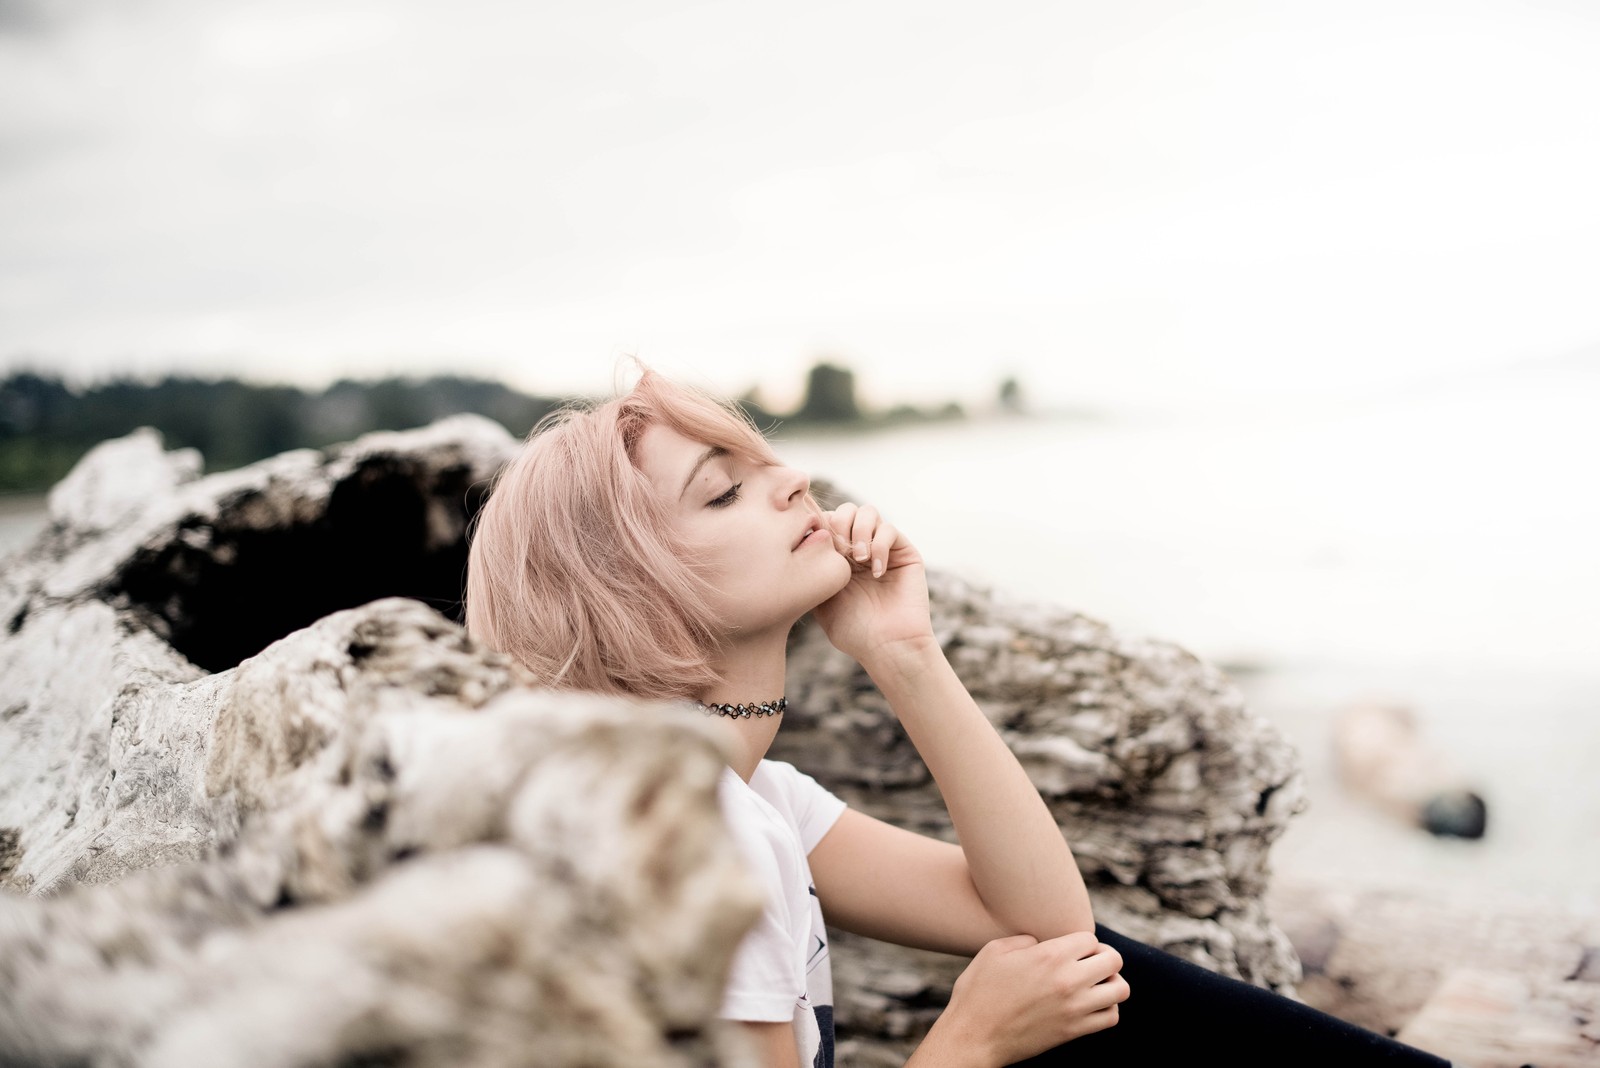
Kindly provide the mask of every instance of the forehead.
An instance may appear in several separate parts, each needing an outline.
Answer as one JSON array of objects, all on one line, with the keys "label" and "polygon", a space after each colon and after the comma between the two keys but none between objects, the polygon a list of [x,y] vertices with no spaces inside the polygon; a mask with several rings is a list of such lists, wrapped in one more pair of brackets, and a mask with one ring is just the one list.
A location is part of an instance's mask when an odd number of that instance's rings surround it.
[{"label": "forehead", "polygon": [[636,452],[636,464],[650,482],[670,499],[677,499],[690,470],[710,446],[706,443],[694,440],[663,424],[652,423],[640,434]]}]

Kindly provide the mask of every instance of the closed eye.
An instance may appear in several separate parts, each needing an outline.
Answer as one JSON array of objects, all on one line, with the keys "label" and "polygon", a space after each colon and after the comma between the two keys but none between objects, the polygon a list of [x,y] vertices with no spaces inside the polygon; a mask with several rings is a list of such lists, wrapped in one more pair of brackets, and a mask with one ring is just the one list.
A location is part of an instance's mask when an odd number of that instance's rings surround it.
[{"label": "closed eye", "polygon": [[734,484],[723,494],[707,503],[709,507],[726,507],[739,499],[742,482]]}]

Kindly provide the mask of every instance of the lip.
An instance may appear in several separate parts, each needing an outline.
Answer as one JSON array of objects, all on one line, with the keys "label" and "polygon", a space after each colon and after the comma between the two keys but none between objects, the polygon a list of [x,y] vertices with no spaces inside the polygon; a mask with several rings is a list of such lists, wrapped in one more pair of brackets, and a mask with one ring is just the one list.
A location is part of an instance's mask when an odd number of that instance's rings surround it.
[{"label": "lip", "polygon": [[793,547],[791,551],[797,551],[801,548],[813,542],[824,540],[831,541],[831,536],[827,529],[826,525],[822,523],[820,516],[814,516],[807,526],[807,531]]},{"label": "lip", "polygon": [[827,542],[831,542],[831,533],[824,527],[818,527],[810,534],[801,540],[794,551],[798,551],[799,549],[811,544],[818,544]]}]

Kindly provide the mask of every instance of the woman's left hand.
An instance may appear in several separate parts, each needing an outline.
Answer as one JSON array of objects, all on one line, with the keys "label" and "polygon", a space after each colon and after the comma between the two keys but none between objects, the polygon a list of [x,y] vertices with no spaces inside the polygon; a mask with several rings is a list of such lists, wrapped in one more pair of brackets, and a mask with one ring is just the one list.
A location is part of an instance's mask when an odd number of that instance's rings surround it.
[{"label": "woman's left hand", "polygon": [[898,529],[883,520],[875,508],[846,503],[822,516],[833,535],[834,547],[852,563],[851,581],[837,594],[815,608],[813,613],[832,645],[863,663],[875,654],[890,652],[903,644],[933,639],[925,573],[921,554]]}]

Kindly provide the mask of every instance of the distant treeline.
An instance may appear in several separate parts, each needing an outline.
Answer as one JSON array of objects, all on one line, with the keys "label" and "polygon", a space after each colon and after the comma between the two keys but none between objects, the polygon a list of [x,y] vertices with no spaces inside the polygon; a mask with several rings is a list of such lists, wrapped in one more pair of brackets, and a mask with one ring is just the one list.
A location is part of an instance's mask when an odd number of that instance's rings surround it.
[{"label": "distant treeline", "polygon": [[393,378],[364,382],[340,380],[319,393],[293,387],[171,375],[154,382],[117,379],[75,392],[56,377],[21,371],[0,382],[0,492],[39,491],[57,482],[91,446],[145,425],[160,429],[168,448],[194,447],[202,453],[208,471],[232,469],[293,448],[326,446],[374,429],[400,429],[421,426],[450,414],[471,410],[495,419],[516,433],[524,433],[560,403],[560,399],[525,395],[496,382],[452,376],[419,379]]},{"label": "distant treeline", "polygon": [[[519,438],[568,398],[524,394],[493,380],[447,375],[418,378],[395,377],[365,381],[341,379],[318,393],[287,386],[171,375],[153,382],[117,378],[77,391],[50,374],[22,370],[0,382],[0,492],[40,492],[61,479],[91,446],[147,425],[160,430],[168,448],[193,447],[202,452],[208,472],[234,468],[298,447],[322,448],[379,429],[396,430],[422,426],[454,413],[473,412],[494,419]],[[953,404],[929,413],[903,406],[877,416],[861,412],[854,396],[854,373],[831,364],[819,364],[810,371],[805,400],[796,412],[779,414],[764,409],[752,393],[739,402],[764,430],[780,420],[785,425],[887,423],[917,419],[961,417],[961,408]]]}]

